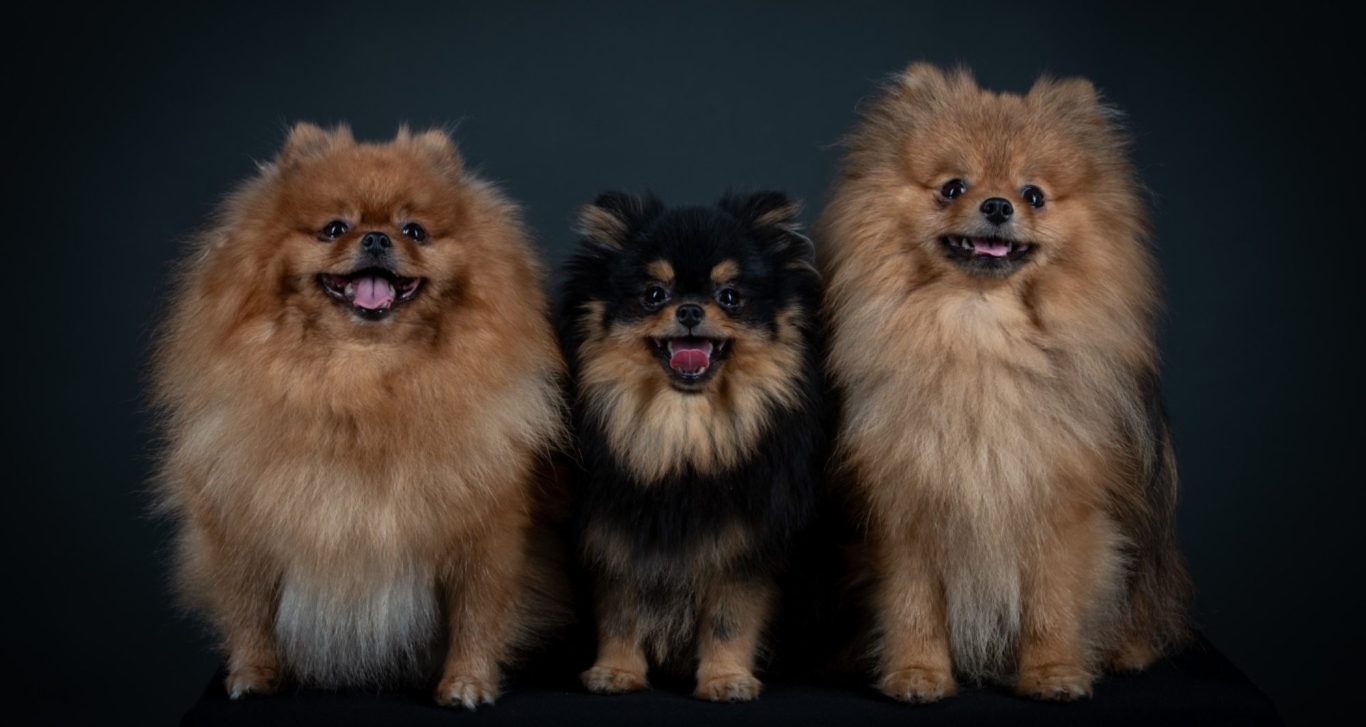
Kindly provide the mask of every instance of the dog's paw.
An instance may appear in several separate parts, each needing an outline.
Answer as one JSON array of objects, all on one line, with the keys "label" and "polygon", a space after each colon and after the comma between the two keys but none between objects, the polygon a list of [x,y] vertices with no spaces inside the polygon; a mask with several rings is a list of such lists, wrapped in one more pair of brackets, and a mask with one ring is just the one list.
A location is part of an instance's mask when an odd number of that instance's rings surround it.
[{"label": "dog's paw", "polygon": [[482,705],[493,705],[498,695],[498,685],[495,679],[482,678],[464,674],[449,674],[443,677],[434,694],[436,702],[442,706],[461,707],[473,711]]},{"label": "dog's paw", "polygon": [[694,693],[697,698],[715,702],[736,702],[751,701],[759,697],[763,685],[752,673],[743,672],[712,677],[700,680]]},{"label": "dog's paw", "polygon": [[1038,700],[1067,702],[1091,696],[1092,692],[1093,675],[1076,665],[1064,664],[1050,664],[1021,670],[1015,687],[1017,694]]},{"label": "dog's paw", "polygon": [[260,665],[248,665],[231,669],[225,681],[225,688],[230,699],[237,700],[250,695],[263,696],[274,694],[277,690],[279,685],[279,673],[275,667]]},{"label": "dog's paw", "polygon": [[1153,663],[1159,656],[1159,652],[1144,640],[1127,640],[1108,656],[1107,667],[1109,671],[1120,673],[1136,673],[1145,669]]},{"label": "dog's paw", "polygon": [[884,676],[879,683],[879,691],[896,700],[916,704],[932,703],[955,694],[956,685],[952,675],[948,670],[917,667],[912,667],[892,672]]},{"label": "dog's paw", "polygon": [[581,674],[582,683],[589,691],[600,694],[617,694],[640,690],[647,687],[648,683],[644,674],[607,666],[596,665]]}]

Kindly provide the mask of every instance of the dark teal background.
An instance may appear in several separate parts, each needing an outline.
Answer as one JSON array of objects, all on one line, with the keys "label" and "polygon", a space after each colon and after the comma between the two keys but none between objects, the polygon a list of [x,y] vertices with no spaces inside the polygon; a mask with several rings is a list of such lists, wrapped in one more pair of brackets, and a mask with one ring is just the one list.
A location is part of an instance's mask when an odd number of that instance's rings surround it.
[{"label": "dark teal background", "polygon": [[573,209],[603,188],[653,189],[670,202],[710,202],[724,187],[785,189],[818,210],[839,152],[834,145],[881,79],[915,59],[968,64],[987,87],[1024,91],[1039,72],[1089,76],[1130,118],[1139,166],[1152,191],[1159,252],[1167,283],[1164,370],[1183,476],[1182,537],[1198,589],[1200,626],[1299,724],[1327,717],[1359,676],[1363,629],[1359,594],[1362,495],[1361,204],[1346,168],[1360,153],[1358,44],[1327,11],[1300,2],[1271,12],[1244,6],[1150,8],[1094,4],[842,1],[826,3],[283,3],[166,9],[45,7],[8,16],[5,48],[4,285],[10,361],[4,415],[7,682],[22,706],[91,723],[171,724],[216,665],[200,629],[175,615],[165,588],[167,527],[147,515],[150,422],[141,402],[149,331],[162,312],[170,263],[223,194],[274,152],[291,120],[348,121],[362,138],[387,138],[399,124],[454,125],[466,158],[520,201],[550,263],[564,258]]}]

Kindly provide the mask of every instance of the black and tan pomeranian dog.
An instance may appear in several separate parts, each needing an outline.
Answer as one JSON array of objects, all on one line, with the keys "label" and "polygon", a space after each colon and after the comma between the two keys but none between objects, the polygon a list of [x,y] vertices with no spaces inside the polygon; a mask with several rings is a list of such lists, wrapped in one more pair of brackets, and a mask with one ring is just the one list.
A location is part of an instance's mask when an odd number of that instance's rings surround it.
[{"label": "black and tan pomeranian dog", "polygon": [[581,678],[594,693],[619,693],[647,686],[647,655],[661,666],[676,666],[696,655],[696,697],[716,701],[752,700],[761,692],[754,665],[776,598],[775,578],[783,567],[785,551],[809,517],[819,477],[822,431],[819,414],[822,398],[814,318],[821,288],[810,241],[798,232],[795,205],[778,192],[724,197],[717,206],[666,209],[657,199],[609,192],[581,211],[582,246],[570,263],[557,327],[571,372],[577,443],[586,470],[579,496],[582,556],[592,576],[599,644],[596,662]]},{"label": "black and tan pomeranian dog", "polygon": [[955,674],[1009,680],[1024,696],[1065,700],[1088,694],[1099,669],[1139,670],[1182,639],[1188,586],[1173,532],[1177,474],[1158,390],[1153,321],[1158,299],[1142,196],[1116,119],[1087,80],[1041,80],[1024,96],[981,90],[968,74],[915,65],[892,80],[847,140],[845,165],[817,229],[829,281],[830,373],[845,403],[837,448],[866,510],[878,579],[880,688],[893,698],[931,702],[954,692]]}]

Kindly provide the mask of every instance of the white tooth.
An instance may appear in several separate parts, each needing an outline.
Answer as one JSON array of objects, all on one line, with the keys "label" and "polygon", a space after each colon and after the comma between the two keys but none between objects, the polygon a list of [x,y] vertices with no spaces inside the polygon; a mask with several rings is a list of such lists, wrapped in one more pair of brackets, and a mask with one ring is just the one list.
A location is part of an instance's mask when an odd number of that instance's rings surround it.
[{"label": "white tooth", "polygon": [[1013,253],[1015,249],[1015,246],[1013,242],[1006,242],[1007,251],[1007,255]]},{"label": "white tooth", "polygon": [[667,341],[666,347],[668,352],[671,357],[674,353],[674,343],[672,339]]},{"label": "white tooth", "polygon": [[388,288],[389,295],[391,298],[395,296],[396,292],[394,285],[390,282],[385,281]]},{"label": "white tooth", "polygon": [[959,246],[963,249],[968,250],[972,249],[972,245],[968,237],[959,237]]},{"label": "white tooth", "polygon": [[348,282],[345,287],[344,292],[347,297],[354,297],[355,290],[355,286],[354,282]]},{"label": "white tooth", "polygon": [[714,347],[713,343],[709,341],[705,342],[705,351],[708,356],[712,354]]}]

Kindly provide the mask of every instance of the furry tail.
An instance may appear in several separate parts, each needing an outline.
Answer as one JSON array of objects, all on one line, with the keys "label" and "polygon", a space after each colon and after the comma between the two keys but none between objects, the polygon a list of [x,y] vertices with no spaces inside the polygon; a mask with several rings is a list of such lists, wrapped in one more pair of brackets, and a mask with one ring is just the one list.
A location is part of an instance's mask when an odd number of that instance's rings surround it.
[{"label": "furry tail", "polygon": [[506,659],[508,666],[516,666],[529,654],[555,638],[558,632],[574,620],[573,591],[569,576],[572,564],[569,555],[568,517],[570,512],[568,474],[569,464],[561,453],[555,452],[538,464],[533,501],[532,529],[527,533],[527,556],[522,580],[523,586],[514,620],[516,625]]},{"label": "furry tail", "polygon": [[1175,519],[1178,493],[1178,474],[1165,406],[1156,372],[1147,372],[1139,382],[1140,396],[1144,406],[1145,428],[1138,436],[1141,494],[1127,507],[1121,508],[1120,521],[1134,548],[1126,602],[1125,636],[1145,642],[1159,654],[1180,645],[1189,637],[1188,608],[1192,587],[1178,548]]}]

